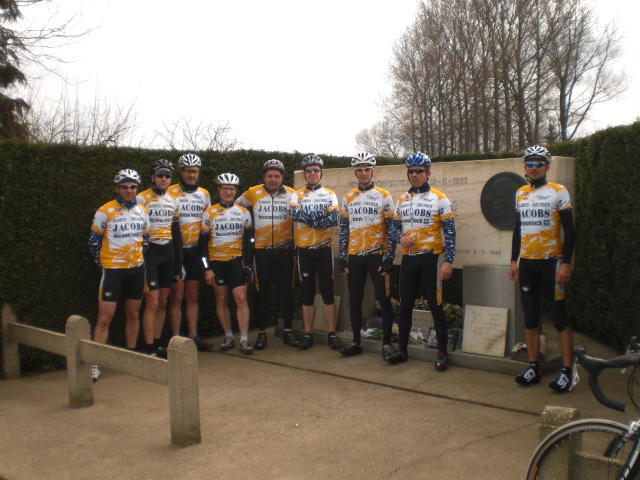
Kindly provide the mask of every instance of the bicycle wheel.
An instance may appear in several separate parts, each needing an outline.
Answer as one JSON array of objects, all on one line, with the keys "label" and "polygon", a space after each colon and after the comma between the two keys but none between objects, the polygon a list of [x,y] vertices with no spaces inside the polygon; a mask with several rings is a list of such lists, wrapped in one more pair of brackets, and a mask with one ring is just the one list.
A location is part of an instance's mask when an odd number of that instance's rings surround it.
[{"label": "bicycle wheel", "polygon": [[530,463],[526,478],[528,480],[579,480],[632,479],[636,477],[638,467],[634,467],[638,454],[636,446],[640,440],[635,434],[626,442],[624,438],[628,431],[627,426],[616,422],[607,420],[586,419],[569,423],[552,432],[538,447]]}]

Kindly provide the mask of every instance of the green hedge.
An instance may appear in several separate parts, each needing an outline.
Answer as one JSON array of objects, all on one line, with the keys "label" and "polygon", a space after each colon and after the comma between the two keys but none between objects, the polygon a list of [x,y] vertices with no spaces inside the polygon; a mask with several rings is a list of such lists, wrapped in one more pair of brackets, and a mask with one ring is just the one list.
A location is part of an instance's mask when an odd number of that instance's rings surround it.
[{"label": "green hedge", "polygon": [[587,139],[555,146],[554,154],[576,157],[576,163],[576,266],[569,293],[569,308],[575,328],[614,347],[622,347],[631,335],[640,335],[640,322],[638,315],[640,308],[640,222],[640,211],[636,189],[640,183],[640,121],[629,126],[612,128],[598,132]]}]

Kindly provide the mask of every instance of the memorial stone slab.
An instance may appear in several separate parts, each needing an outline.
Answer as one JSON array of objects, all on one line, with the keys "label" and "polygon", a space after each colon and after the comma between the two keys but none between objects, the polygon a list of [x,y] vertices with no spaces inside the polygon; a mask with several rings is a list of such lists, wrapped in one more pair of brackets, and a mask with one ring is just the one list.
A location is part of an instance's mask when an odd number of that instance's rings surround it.
[{"label": "memorial stone slab", "polygon": [[499,357],[505,357],[506,335],[507,331],[508,309],[504,308],[488,307],[470,305],[466,305],[465,308],[462,351],[466,353],[471,353]]},{"label": "memorial stone slab", "polygon": [[[522,157],[506,159],[476,160],[453,162],[434,162],[431,169],[430,185],[446,194],[451,201],[456,220],[457,240],[454,268],[461,268],[465,265],[509,265],[510,259],[512,234],[510,228],[513,217],[512,210],[516,195],[509,195],[520,184],[524,184],[524,170]],[[389,191],[395,202],[410,186],[406,174],[406,167],[402,164],[375,167],[373,179],[376,185]],[[323,170],[322,185],[334,191],[341,205],[343,194],[358,185],[352,167]],[[547,177],[550,181],[560,183],[566,187],[574,200],[575,196],[575,159],[566,157],[554,157]],[[304,184],[302,172],[297,170],[294,179],[294,189],[302,188]],[[334,256],[337,257],[339,229],[335,227],[333,242]],[[396,263],[400,262],[403,250],[399,245],[396,252]]]}]

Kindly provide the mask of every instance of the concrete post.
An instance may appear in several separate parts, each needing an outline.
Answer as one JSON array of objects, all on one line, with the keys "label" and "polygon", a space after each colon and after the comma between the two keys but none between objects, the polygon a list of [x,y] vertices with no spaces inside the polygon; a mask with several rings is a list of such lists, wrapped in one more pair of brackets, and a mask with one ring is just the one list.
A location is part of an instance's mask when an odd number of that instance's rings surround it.
[{"label": "concrete post", "polygon": [[18,342],[12,339],[9,330],[11,323],[17,323],[17,319],[13,310],[9,305],[5,305],[2,310],[2,375],[4,379],[20,378],[19,351],[19,346]]},{"label": "concrete post", "polygon": [[91,370],[91,365],[80,360],[80,340],[90,340],[90,327],[88,322],[85,318],[73,315],[69,317],[66,323],[65,330],[67,368],[68,382],[69,406],[77,408],[93,405],[93,396]]},{"label": "concrete post", "polygon": [[[545,471],[548,478],[554,478],[554,480],[571,480],[570,477],[569,467],[575,454],[580,450],[580,446],[575,442],[567,442],[556,450],[553,455],[548,457],[545,467]],[[544,440],[549,434],[557,428],[569,422],[580,419],[581,415],[579,409],[553,406],[545,407],[541,416],[539,435],[540,441]]]},{"label": "concrete post", "polygon": [[171,440],[172,444],[185,447],[194,444],[199,444],[201,440],[200,422],[197,351],[194,343],[191,339],[175,336],[170,341],[168,347],[168,378]]}]

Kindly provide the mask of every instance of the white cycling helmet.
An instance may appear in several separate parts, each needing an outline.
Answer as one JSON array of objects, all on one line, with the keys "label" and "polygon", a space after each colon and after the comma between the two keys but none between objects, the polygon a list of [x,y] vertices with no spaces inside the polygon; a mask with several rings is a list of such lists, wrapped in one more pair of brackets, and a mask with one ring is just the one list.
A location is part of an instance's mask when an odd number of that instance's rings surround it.
[{"label": "white cycling helmet", "polygon": [[303,169],[307,167],[307,166],[316,165],[322,168],[324,163],[322,159],[317,155],[313,154],[307,155],[309,156],[304,157],[301,163],[301,168]]},{"label": "white cycling helmet", "polygon": [[376,167],[376,158],[369,153],[365,152],[360,152],[355,155],[351,160],[351,166],[355,168],[356,167]]},{"label": "white cycling helmet", "polygon": [[179,158],[178,163],[180,168],[192,167],[196,167],[201,168],[202,164],[200,157],[192,153],[187,154],[183,155]]},{"label": "white cycling helmet", "polygon": [[140,178],[138,172],[132,169],[124,169],[117,172],[114,179],[114,184],[118,185],[126,181],[134,182],[139,185],[141,183]]},{"label": "white cycling helmet", "polygon": [[217,185],[219,186],[224,185],[239,186],[240,184],[240,180],[238,176],[232,173],[222,173],[224,174],[220,174],[217,178]]},{"label": "white cycling helmet", "polygon": [[283,163],[279,160],[275,159],[270,159],[265,162],[263,166],[263,172],[266,172],[268,170],[279,170],[284,176],[284,167]]},{"label": "white cycling helmet", "polygon": [[529,160],[533,158],[539,158],[545,160],[550,165],[552,158],[550,152],[546,148],[539,145],[533,145],[535,146],[528,147],[525,151],[523,157],[525,161]]}]

